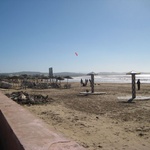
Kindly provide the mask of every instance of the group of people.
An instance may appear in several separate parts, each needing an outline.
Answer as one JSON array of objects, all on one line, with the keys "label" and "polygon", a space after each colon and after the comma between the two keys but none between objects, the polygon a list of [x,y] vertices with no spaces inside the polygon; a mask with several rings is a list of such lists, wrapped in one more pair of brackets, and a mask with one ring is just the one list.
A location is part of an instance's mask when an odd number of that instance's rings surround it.
[{"label": "group of people", "polygon": [[[85,79],[85,82],[83,82],[82,78],[80,82],[83,86],[86,86],[88,82],[88,79]],[[138,79],[137,82],[137,89],[140,90],[140,86],[141,82],[140,84],[140,79]],[[91,80],[89,79],[90,84],[91,82]]]}]

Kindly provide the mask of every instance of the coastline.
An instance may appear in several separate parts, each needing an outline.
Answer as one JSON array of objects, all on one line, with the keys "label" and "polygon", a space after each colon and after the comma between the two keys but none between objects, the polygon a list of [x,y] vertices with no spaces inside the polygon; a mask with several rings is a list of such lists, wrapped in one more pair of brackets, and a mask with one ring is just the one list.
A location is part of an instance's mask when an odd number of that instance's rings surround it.
[{"label": "coastline", "polygon": [[[131,83],[131,77],[132,76],[123,74],[119,75],[112,75],[106,74],[108,75],[95,75],[94,78],[95,82],[98,83]],[[136,82],[139,78],[141,82],[144,83],[150,83],[150,74],[139,74],[141,75],[136,75]],[[71,82],[80,82],[81,79],[86,80],[84,79],[88,79],[89,81],[90,77],[91,76],[85,75],[87,76],[83,76],[73,77],[73,79],[71,79]]]}]

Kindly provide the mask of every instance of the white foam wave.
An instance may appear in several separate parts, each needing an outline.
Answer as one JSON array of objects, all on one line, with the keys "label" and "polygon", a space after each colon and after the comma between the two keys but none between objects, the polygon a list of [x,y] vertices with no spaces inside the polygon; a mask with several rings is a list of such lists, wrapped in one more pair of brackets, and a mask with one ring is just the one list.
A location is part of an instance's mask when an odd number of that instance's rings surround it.
[{"label": "white foam wave", "polygon": [[[96,75],[94,76],[94,80],[95,82],[104,83],[131,83],[131,75]],[[139,78],[141,82],[142,83],[150,83],[150,74],[143,74],[139,75],[136,75],[136,82]],[[75,82],[80,82],[82,78],[83,82],[85,79],[89,79],[88,80],[92,77],[88,76],[81,76],[77,77],[72,77],[74,78],[70,81]]]}]

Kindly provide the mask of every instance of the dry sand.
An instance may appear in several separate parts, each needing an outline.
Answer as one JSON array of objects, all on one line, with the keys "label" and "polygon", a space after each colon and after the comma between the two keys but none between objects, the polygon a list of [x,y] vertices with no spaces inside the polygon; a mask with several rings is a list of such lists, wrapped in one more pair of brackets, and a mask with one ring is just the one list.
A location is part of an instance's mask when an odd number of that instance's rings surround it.
[{"label": "dry sand", "polygon": [[[59,131],[63,133],[70,138],[71,138],[89,150],[101,150],[99,149],[108,150],[150,150],[150,100],[143,101],[141,100],[134,101],[133,103],[126,103],[122,100],[118,100],[117,97],[122,96],[131,96],[131,84],[113,84],[103,83],[95,85],[95,91],[100,92],[107,92],[107,95],[88,95],[84,96],[79,95],[79,92],[90,90],[90,86],[85,87],[81,87],[79,83],[72,83],[71,89],[58,89],[34,90],[30,89],[26,91],[36,94],[40,94],[47,95],[52,99],[50,104],[25,106],[24,107],[43,120],[48,124],[55,127]],[[141,90],[137,92],[137,96],[150,96],[150,84],[141,84]],[[5,90],[8,92],[10,90]]]}]

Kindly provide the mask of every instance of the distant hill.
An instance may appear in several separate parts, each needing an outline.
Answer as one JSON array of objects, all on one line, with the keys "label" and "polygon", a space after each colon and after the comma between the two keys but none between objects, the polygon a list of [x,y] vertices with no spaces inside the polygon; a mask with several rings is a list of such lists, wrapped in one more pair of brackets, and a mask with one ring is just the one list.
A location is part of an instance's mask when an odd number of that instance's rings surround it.
[{"label": "distant hill", "polygon": [[16,72],[11,74],[16,75],[20,75],[24,74],[31,75],[39,75],[42,74],[40,75],[47,74],[47,73],[36,72],[28,71],[23,71],[21,72]]},{"label": "distant hill", "polygon": [[73,77],[78,76],[82,76],[87,75],[83,73],[79,73],[69,72],[57,72],[59,73],[54,73],[54,76],[73,76],[71,77],[75,76]]},{"label": "distant hill", "polygon": [[[0,75],[13,76],[17,76],[25,74],[33,76],[36,75],[41,75],[48,76],[49,74],[50,73],[37,72],[27,71],[23,71],[21,72],[7,73],[0,73]],[[67,72],[57,72],[59,73],[54,73],[54,76],[80,76],[87,75],[82,73]]]},{"label": "distant hill", "polygon": [[29,71],[21,71],[23,72],[19,72],[5,73],[0,73],[0,75],[6,75],[17,76],[25,74],[30,75],[48,75],[48,73],[35,72]]},{"label": "distant hill", "polygon": [[100,72],[97,74],[102,75],[122,75],[127,73],[124,72]]}]

